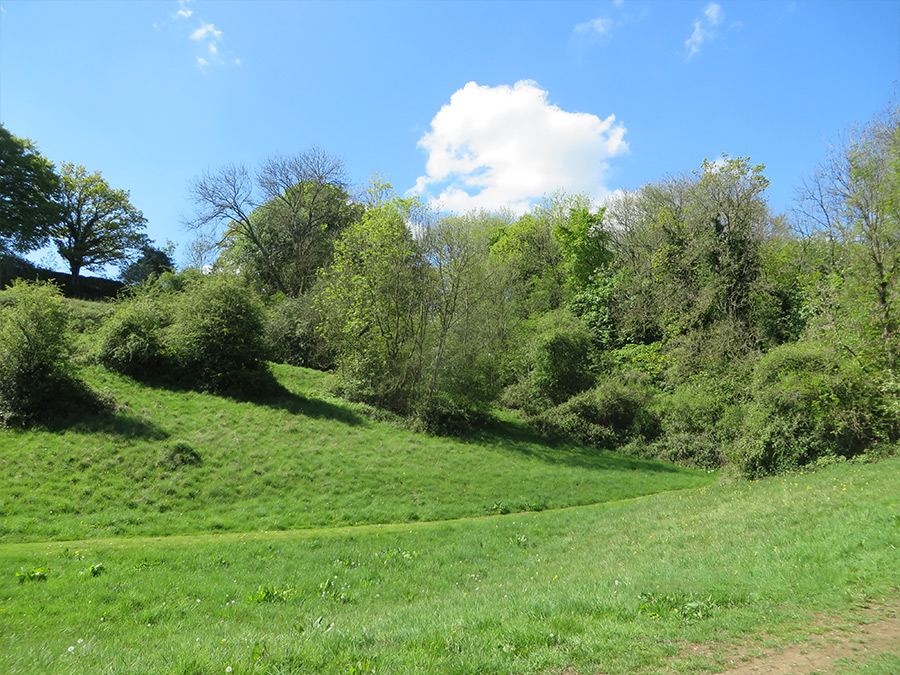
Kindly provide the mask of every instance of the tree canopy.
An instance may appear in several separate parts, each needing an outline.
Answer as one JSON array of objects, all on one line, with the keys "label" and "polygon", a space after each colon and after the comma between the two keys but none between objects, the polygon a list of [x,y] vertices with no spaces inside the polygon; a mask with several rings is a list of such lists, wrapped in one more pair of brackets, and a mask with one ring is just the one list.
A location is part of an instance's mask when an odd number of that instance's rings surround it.
[{"label": "tree canopy", "polygon": [[61,257],[68,262],[72,275],[77,277],[82,269],[98,269],[108,264],[122,262],[133,252],[139,250],[147,241],[143,231],[146,221],[141,212],[130,203],[128,191],[111,188],[98,171],[90,173],[82,166],[64,163],[61,170],[60,211],[59,220],[50,228],[49,233]]},{"label": "tree canopy", "polygon": [[61,182],[51,162],[44,158],[30,141],[13,136],[6,128],[0,125],[0,253],[4,249],[19,252],[27,252],[41,247],[47,240],[49,228],[57,222],[59,211],[56,199]]}]

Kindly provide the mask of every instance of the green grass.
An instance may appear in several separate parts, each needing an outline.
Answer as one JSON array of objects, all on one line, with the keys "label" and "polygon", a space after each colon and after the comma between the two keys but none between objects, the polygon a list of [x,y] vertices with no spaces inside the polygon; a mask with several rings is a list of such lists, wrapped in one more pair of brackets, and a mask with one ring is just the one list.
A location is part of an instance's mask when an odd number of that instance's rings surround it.
[{"label": "green grass", "polygon": [[101,537],[292,529],[310,527],[445,519],[588,504],[701,485],[712,480],[708,473],[565,445],[550,445],[510,422],[498,422],[494,429],[460,440],[422,435],[360,415],[349,405],[323,395],[324,374],[279,365],[274,370],[285,391],[265,402],[240,401],[193,392],[150,388],[97,368],[84,371],[88,382],[121,405],[121,412],[30,431],[0,430],[0,542]]},{"label": "green grass", "polygon": [[[284,392],[264,402],[239,401],[191,392],[149,388],[98,369],[85,370],[89,384],[120,403],[118,413],[27,431],[0,431],[0,673],[169,673],[183,675],[234,673],[555,673],[714,672],[725,667],[729,644],[752,651],[809,639],[812,625],[853,622],[865,605],[896,602],[900,594],[900,458],[873,464],[841,464],[812,473],[749,482],[717,480],[712,474],[539,440],[510,419],[463,440],[431,437],[373,420],[327,394],[327,377],[311,370],[275,367]],[[882,655],[841,665],[853,673],[893,672],[897,658]],[[697,642],[714,648],[695,652]]]},{"label": "green grass", "polygon": [[[900,459],[875,464],[834,466],[813,474],[701,486],[692,490],[576,508],[438,523],[414,523],[286,532],[8,544],[0,546],[0,673],[225,673],[228,666],[232,673],[446,673],[659,672],[721,671],[726,659],[717,651],[693,653],[691,643],[740,644],[747,650],[806,640],[813,622],[821,627],[825,616],[850,622],[862,605],[896,601],[900,594]],[[893,662],[887,655],[858,666],[860,672],[881,672]],[[40,569],[46,578],[18,581]]]}]

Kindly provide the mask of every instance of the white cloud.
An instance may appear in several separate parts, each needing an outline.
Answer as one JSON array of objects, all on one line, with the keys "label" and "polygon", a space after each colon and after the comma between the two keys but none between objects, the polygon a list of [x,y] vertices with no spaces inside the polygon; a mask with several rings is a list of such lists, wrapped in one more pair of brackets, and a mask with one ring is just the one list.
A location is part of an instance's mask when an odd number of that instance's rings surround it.
[{"label": "white cloud", "polygon": [[202,57],[198,57],[197,60],[197,65],[202,68],[209,66],[209,62],[205,59]]},{"label": "white cloud", "polygon": [[714,2],[710,2],[705,8],[702,16],[694,21],[694,30],[690,38],[685,41],[687,52],[686,58],[689,59],[698,53],[703,43],[714,38],[716,34],[715,29],[722,21],[724,14],[720,5]]},{"label": "white cloud", "polygon": [[598,201],[610,194],[604,183],[608,160],[627,151],[627,144],[623,139],[626,129],[611,115],[602,120],[594,114],[567,112],[547,102],[548,93],[531,81],[521,81],[512,86],[489,87],[470,82],[452,95],[450,101],[433,118],[430,130],[418,142],[427,152],[426,175],[420,176],[411,192],[422,195],[443,208],[459,212],[480,208],[493,209],[508,207],[521,214],[544,195],[558,188],[574,193],[586,193]]},{"label": "white cloud", "polygon": [[574,33],[582,35],[594,35],[605,36],[610,34],[613,27],[613,23],[612,19],[606,18],[598,18],[578,24],[574,27]]},{"label": "white cloud", "polygon": [[176,17],[181,18],[188,18],[193,14],[193,10],[181,9],[177,12]]},{"label": "white cloud", "polygon": [[222,31],[215,29],[214,24],[206,24],[195,30],[190,36],[190,39],[195,40],[203,40],[208,38],[214,40],[221,38],[222,34]]}]

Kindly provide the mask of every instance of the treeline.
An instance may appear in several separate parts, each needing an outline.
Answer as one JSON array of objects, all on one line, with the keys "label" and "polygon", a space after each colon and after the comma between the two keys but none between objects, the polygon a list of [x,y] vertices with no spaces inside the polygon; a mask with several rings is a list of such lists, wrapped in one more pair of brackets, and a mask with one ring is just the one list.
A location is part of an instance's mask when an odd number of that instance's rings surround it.
[{"label": "treeline", "polygon": [[[890,451],[900,434],[900,396],[897,282],[900,234],[900,113],[893,107],[863,128],[854,129],[801,188],[795,213],[774,217],[766,204],[764,167],[741,157],[704,162],[697,170],[616,195],[600,209],[586,197],[556,193],[522,216],[507,212],[439,213],[376,179],[360,194],[351,194],[342,164],[317,148],[293,157],[273,157],[255,170],[235,165],[205,173],[191,185],[197,208],[191,252],[194,270],[152,276],[117,303],[99,331],[92,357],[109,368],[152,381],[161,377],[189,386],[230,393],[265,389],[266,359],[334,371],[342,396],[402,415],[434,433],[463,433],[488,421],[496,405],[517,410],[536,430],[583,444],[709,467],[731,466],[750,476]],[[13,299],[0,314],[7,341],[27,304]],[[8,350],[0,364],[8,373]]]}]

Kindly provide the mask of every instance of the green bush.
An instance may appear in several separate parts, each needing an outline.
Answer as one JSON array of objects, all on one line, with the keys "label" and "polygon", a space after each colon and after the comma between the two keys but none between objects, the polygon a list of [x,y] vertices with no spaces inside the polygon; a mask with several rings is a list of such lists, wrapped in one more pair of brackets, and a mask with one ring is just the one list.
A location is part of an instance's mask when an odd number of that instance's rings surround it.
[{"label": "green bush", "polygon": [[165,357],[164,330],[171,321],[170,313],[164,302],[150,295],[144,295],[119,302],[112,316],[101,327],[98,337],[99,346],[98,353],[99,362],[112,370],[140,378],[157,378],[161,372],[167,371]]},{"label": "green bush", "polygon": [[651,449],[653,455],[663,460],[709,468],[715,468],[725,464],[725,451],[739,433],[742,408],[739,402],[739,392],[735,392],[728,381],[716,380],[708,378],[696,378],[658,397],[655,409],[660,419],[662,433]]},{"label": "green bush", "polygon": [[638,371],[625,371],[608,377],[591,389],[580,393],[563,403],[545,412],[536,419],[537,427],[577,442],[598,447],[613,447],[636,438],[649,440],[655,438],[659,431],[659,420],[653,410],[655,391],[646,375]]},{"label": "green bush", "polygon": [[265,361],[264,326],[263,311],[261,305],[239,279],[222,275],[211,277],[188,285],[184,292],[176,296],[172,324],[167,331],[166,340],[167,350],[180,379],[194,387],[205,390],[243,392],[256,386],[269,373]]},{"label": "green bush", "polygon": [[464,435],[473,429],[484,425],[488,418],[486,410],[472,401],[465,398],[455,397],[446,392],[436,392],[431,396],[422,398],[415,406],[414,413],[416,418],[425,430],[433,434],[444,435]]},{"label": "green bush", "polygon": [[835,350],[813,343],[795,343],[783,345],[771,351],[758,363],[753,376],[752,399],[747,408],[740,437],[734,447],[734,461],[743,472],[752,476],[793,470],[827,456],[853,457],[866,451],[869,446],[895,434],[896,421],[886,416],[883,395],[875,378]]},{"label": "green bush", "polygon": [[72,340],[67,309],[59,289],[51,284],[16,281],[3,294],[3,301],[0,305],[0,425],[21,425],[70,414],[86,406],[92,407],[98,404],[84,385],[73,375],[70,364]]},{"label": "green bush", "polygon": [[331,368],[334,364],[334,355],[328,348],[317,329],[321,319],[314,306],[314,300],[307,296],[285,298],[273,305],[267,310],[265,320],[265,341],[269,356],[275,362],[324,370]]},{"label": "green bush", "polygon": [[555,403],[561,403],[573,395],[590,387],[593,381],[591,354],[592,350],[592,336],[582,322],[567,312],[561,310],[548,313],[540,319],[537,333],[532,342],[530,350],[531,378],[534,387]]}]

